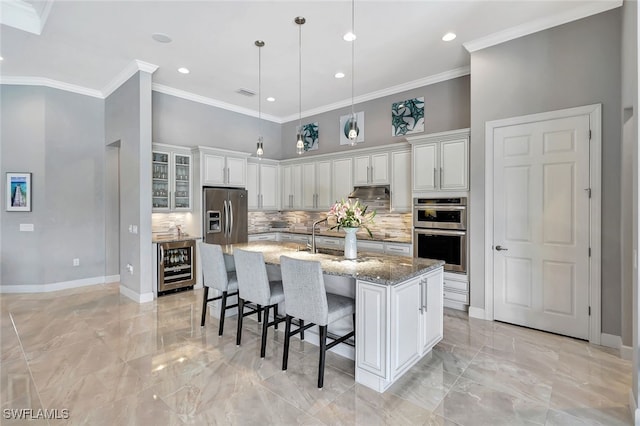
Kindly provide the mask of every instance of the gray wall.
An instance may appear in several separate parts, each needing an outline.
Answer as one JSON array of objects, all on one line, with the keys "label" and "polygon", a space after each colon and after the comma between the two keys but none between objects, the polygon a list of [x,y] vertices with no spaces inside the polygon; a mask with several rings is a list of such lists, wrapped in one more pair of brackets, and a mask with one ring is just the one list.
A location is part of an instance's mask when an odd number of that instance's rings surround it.
[{"label": "gray wall", "polygon": [[[392,136],[391,115],[391,107],[392,103],[418,97],[424,97],[425,103],[425,133],[433,133],[470,127],[470,76],[465,76],[430,85],[354,105],[355,112],[364,111],[364,142],[357,147],[370,147],[406,141],[406,136]],[[304,156],[352,150],[351,145],[339,145],[339,117],[351,113],[351,106],[303,118],[302,125],[318,121],[319,127],[319,150],[309,151]],[[283,158],[293,158],[298,156],[296,152],[296,130],[299,120],[285,123],[282,130],[282,148]]]},{"label": "gray wall", "polygon": [[[144,72],[138,72],[108,97],[105,102],[105,135],[106,145],[120,141],[119,156],[120,230],[119,234],[120,254],[120,284],[140,295],[152,292],[151,259],[151,169],[151,75]],[[138,226],[138,233],[134,234],[129,232],[129,225]],[[130,274],[126,269],[127,264],[133,265],[134,273]],[[111,182],[115,177],[107,177]]]},{"label": "gray wall", "polygon": [[[257,140],[260,132],[258,118],[191,101],[157,92],[153,92],[152,98],[153,104],[153,142],[190,147],[199,145],[251,153],[255,153]],[[262,133],[264,140],[265,158],[281,159],[281,125],[262,119]]]},{"label": "gray wall", "polygon": [[[0,285],[40,285],[103,276],[105,256],[103,182],[104,167],[104,102],[99,99],[45,87],[0,85],[0,96],[2,102],[0,108],[1,123],[0,148],[2,183],[2,207],[0,211],[0,224],[2,239],[0,250],[1,268]],[[6,184],[5,172],[32,172],[32,212],[6,212],[5,200]],[[34,223],[35,232],[19,232],[20,223]],[[72,258],[80,258],[80,266],[72,267]]]},{"label": "gray wall", "polygon": [[[621,124],[620,99],[621,59],[620,10],[617,9],[521,38],[476,52],[471,55],[471,134],[470,157],[471,207],[470,241],[472,253],[485,253],[487,245],[484,239],[485,179],[485,125],[487,121],[602,102],[603,110],[602,206],[602,332],[620,336],[620,315],[620,174]],[[470,269],[471,307],[484,308],[484,257],[480,255],[471,257]]]}]

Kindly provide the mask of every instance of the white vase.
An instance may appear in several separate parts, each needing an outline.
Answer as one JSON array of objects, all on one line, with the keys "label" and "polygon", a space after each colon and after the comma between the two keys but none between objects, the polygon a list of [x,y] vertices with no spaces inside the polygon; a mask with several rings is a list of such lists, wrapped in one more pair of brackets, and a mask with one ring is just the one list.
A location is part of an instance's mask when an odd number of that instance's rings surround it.
[{"label": "white vase", "polygon": [[345,259],[357,259],[357,242],[356,233],[359,228],[343,228],[345,232],[345,238],[344,255]]}]

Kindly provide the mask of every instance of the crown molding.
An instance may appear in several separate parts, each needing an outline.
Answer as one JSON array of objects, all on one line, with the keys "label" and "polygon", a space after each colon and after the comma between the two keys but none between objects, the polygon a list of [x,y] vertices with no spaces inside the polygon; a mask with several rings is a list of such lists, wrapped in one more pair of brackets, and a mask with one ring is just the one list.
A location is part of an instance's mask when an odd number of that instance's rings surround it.
[{"label": "crown molding", "polygon": [[470,53],[541,31],[613,9],[622,6],[624,0],[612,0],[610,1],[588,4],[548,17],[528,22],[518,26],[513,27],[470,41],[463,43],[463,45]]},{"label": "crown molding", "polygon": [[0,84],[5,85],[20,85],[43,86],[89,96],[103,99],[104,97],[101,91],[84,87],[42,77],[22,77],[18,76],[14,77],[8,76],[2,76],[0,79]]},{"label": "crown molding", "polygon": [[139,71],[147,72],[153,74],[158,68],[159,66],[138,60],[134,60],[128,65],[113,79],[101,90],[104,98],[109,96],[123,84],[130,79],[133,75]]},{"label": "crown molding", "polygon": [[[393,95],[410,90],[438,83],[444,81],[456,78],[470,74],[470,66],[465,66],[416,80],[383,89],[358,96],[353,98],[353,103],[361,103],[380,98]],[[335,110],[344,107],[351,106],[351,99],[347,99],[302,112],[302,117],[307,117]],[[298,120],[299,114],[294,114],[281,118],[282,123]]]},{"label": "crown molding", "polygon": [[0,2],[0,23],[33,34],[40,35],[50,12],[52,0],[45,2],[40,14],[33,5],[22,0],[4,0]]},{"label": "crown molding", "polygon": [[[161,93],[200,103],[238,113],[258,118],[259,115],[257,111],[220,101],[210,98],[167,86],[155,83],[152,83],[152,90]],[[262,114],[263,119],[274,122],[281,125],[283,122],[281,118],[267,114]]]}]

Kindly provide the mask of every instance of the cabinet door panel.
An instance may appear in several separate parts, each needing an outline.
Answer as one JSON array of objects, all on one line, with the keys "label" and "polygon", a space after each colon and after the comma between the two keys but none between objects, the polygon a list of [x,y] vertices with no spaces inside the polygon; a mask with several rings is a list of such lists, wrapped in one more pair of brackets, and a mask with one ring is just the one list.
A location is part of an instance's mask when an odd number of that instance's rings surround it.
[{"label": "cabinet door panel", "polygon": [[291,174],[292,197],[293,203],[292,208],[298,209],[302,207],[303,186],[302,179],[302,167],[299,163],[295,165],[292,165]]},{"label": "cabinet door panel", "polygon": [[423,321],[423,353],[429,350],[442,339],[443,335],[443,273],[441,269],[439,272],[430,274],[424,278],[423,287],[424,285],[422,296],[424,297],[423,304],[424,308]]},{"label": "cabinet door panel", "polygon": [[351,158],[333,160],[333,169],[332,202],[338,201],[343,199],[346,200],[349,194],[353,191],[352,174],[352,162]]},{"label": "cabinet door panel", "polygon": [[225,156],[210,155],[212,154],[204,154],[204,161],[203,180],[205,185],[221,185],[225,184]]},{"label": "cabinet door panel", "polygon": [[389,184],[389,155],[386,153],[380,153],[378,154],[373,154],[371,157],[371,183],[376,184]]},{"label": "cabinet door panel", "polygon": [[391,203],[391,207],[392,211],[410,211],[412,207],[411,178],[410,170],[411,160],[411,155],[410,151],[403,151],[401,152],[392,152],[392,158]]},{"label": "cabinet door panel", "polygon": [[278,171],[277,166],[268,164],[262,164],[260,171],[260,190],[262,205],[262,209],[269,210],[274,210],[278,208],[277,202],[278,188]]},{"label": "cabinet door panel", "polygon": [[259,199],[260,195],[259,188],[259,164],[249,163],[247,166],[247,182],[246,186],[247,192],[247,205],[248,209],[258,209],[260,206]]},{"label": "cabinet door panel", "polygon": [[392,379],[415,362],[420,356],[422,352],[421,341],[421,315],[420,310],[421,296],[420,279],[415,279],[403,284],[399,285],[392,288],[391,303],[391,373]]},{"label": "cabinet door panel", "polygon": [[306,209],[310,209],[315,208],[315,200],[316,196],[315,187],[315,163],[306,163],[302,165],[302,196],[303,198],[302,207]]},{"label": "cabinet door panel", "polygon": [[316,208],[325,210],[329,209],[332,203],[331,188],[332,178],[331,165],[331,161],[322,161],[316,163],[315,177],[316,191],[317,196],[316,199]]},{"label": "cabinet door panel", "polygon": [[246,183],[246,159],[242,158],[227,157],[228,179],[227,184],[231,186],[244,187]]},{"label": "cabinet door panel", "polygon": [[413,147],[413,189],[417,191],[424,190],[436,190],[436,176],[438,167],[437,146],[436,142],[431,144],[417,145]]},{"label": "cabinet door panel", "polygon": [[370,158],[367,154],[367,156],[354,157],[354,180],[353,178],[354,185],[369,184],[369,164]]},{"label": "cabinet door panel", "polygon": [[440,150],[440,157],[441,177],[440,188],[444,190],[454,190],[467,189],[468,185],[468,174],[467,170],[468,160],[468,148],[467,139],[459,139],[461,140],[446,141],[441,143]]}]

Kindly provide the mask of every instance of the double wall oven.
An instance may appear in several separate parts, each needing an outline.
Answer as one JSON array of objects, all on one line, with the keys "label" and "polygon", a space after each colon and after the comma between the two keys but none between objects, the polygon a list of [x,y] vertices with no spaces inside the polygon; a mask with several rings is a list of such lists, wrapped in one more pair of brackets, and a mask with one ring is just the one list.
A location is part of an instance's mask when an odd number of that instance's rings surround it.
[{"label": "double wall oven", "polygon": [[466,273],[467,269],[467,200],[464,196],[459,198],[414,198],[413,222],[414,228],[413,240],[415,257],[437,259],[445,261],[444,269],[451,272]]}]

